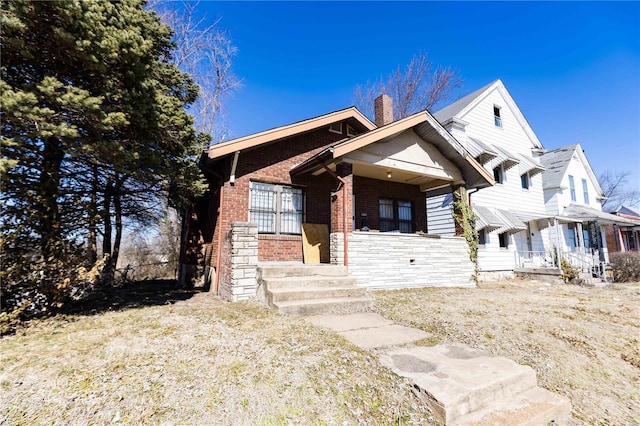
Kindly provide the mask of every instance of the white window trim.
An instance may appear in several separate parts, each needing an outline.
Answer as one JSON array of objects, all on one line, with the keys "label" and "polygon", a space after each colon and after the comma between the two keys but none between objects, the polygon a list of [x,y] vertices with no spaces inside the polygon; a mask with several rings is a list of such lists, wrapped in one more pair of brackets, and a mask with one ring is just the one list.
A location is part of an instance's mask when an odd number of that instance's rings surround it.
[{"label": "white window trim", "polygon": [[274,188],[276,195],[275,200],[275,210],[273,227],[275,232],[262,232],[258,231],[258,234],[263,235],[273,235],[294,236],[298,236],[302,235],[302,228],[299,233],[285,233],[281,232],[282,199],[283,188],[290,188],[300,190],[302,197],[302,213],[301,224],[305,222],[306,214],[306,198],[304,190],[302,188],[286,184],[281,184],[257,181],[250,182],[248,211],[249,213],[249,220],[251,220],[252,203],[251,196],[251,192],[253,188],[253,184],[259,184],[268,185]]},{"label": "white window trim", "polygon": [[[495,127],[502,128],[503,128],[503,119],[501,115],[501,110],[503,109],[499,106],[495,105],[493,106],[494,110],[493,109],[494,117],[494,123]],[[496,110],[497,108],[498,115],[496,115]]]},{"label": "white window trim", "polygon": [[347,124],[347,136],[357,136],[358,133],[355,130],[351,125]]},{"label": "white window trim", "polygon": [[[329,131],[333,133],[342,134],[343,134],[343,127],[342,122],[336,122],[338,123],[333,123],[329,125]],[[334,126],[338,126],[339,128],[339,130],[334,128]]]}]

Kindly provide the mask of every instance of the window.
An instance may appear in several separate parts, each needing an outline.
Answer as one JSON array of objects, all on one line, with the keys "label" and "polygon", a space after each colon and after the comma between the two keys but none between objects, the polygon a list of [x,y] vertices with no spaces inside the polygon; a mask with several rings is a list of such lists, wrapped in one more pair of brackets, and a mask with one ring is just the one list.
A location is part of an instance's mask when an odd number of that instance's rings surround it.
[{"label": "window", "polygon": [[529,189],[530,183],[530,179],[528,173],[526,173],[521,175],[521,185],[523,189]]},{"label": "window", "polygon": [[584,198],[584,203],[588,205],[589,203],[589,197],[587,183],[586,179],[582,179],[583,194]]},{"label": "window", "polygon": [[485,245],[486,243],[486,233],[484,229],[482,229],[478,231],[478,244],[481,245]]},{"label": "window", "polygon": [[505,177],[504,171],[501,164],[493,169],[493,173],[495,182],[501,184],[506,180]]},{"label": "window", "polygon": [[499,246],[502,248],[508,248],[509,237],[508,233],[501,233],[497,236],[499,236]]},{"label": "window", "polygon": [[335,122],[337,123],[333,123],[329,126],[329,130],[330,132],[342,134],[343,133],[342,128],[342,123],[340,122]]},{"label": "window", "polygon": [[502,127],[501,112],[501,108],[497,106],[495,106],[493,107],[494,115],[494,123],[496,127]]},{"label": "window", "polygon": [[576,230],[575,225],[570,225],[568,228],[568,246],[573,249],[574,249],[579,246],[578,245],[578,241],[576,237]]},{"label": "window", "polygon": [[351,125],[347,124],[347,136],[356,136],[358,133]]},{"label": "window", "polygon": [[569,175],[569,180],[570,190],[571,200],[575,202],[576,200],[576,194],[575,190],[574,177],[571,175]]},{"label": "window", "polygon": [[399,231],[402,233],[413,233],[412,204],[410,201],[402,201],[387,199],[379,199],[379,223],[380,231],[386,232],[391,231]]},{"label": "window", "polygon": [[301,225],[303,221],[303,194],[301,189],[286,186],[252,182],[250,189],[250,221],[257,224],[259,233],[278,234],[288,234],[301,235]]}]

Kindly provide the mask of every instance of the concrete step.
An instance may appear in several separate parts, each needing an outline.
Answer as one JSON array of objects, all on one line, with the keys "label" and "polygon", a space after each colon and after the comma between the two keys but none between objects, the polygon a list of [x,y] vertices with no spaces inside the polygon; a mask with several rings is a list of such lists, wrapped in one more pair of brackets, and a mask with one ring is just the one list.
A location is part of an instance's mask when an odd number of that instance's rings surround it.
[{"label": "concrete step", "polygon": [[293,288],[297,289],[306,288],[331,287],[336,287],[355,286],[357,281],[353,277],[333,275],[328,276],[312,275],[310,276],[272,277],[268,278],[262,277],[262,282],[267,290],[278,289]]},{"label": "concrete step", "polygon": [[258,266],[258,274],[264,279],[268,278],[291,277],[327,276],[345,276],[349,274],[346,267],[342,265],[320,264],[311,265],[299,264],[292,265],[288,264],[281,265],[275,264],[264,264]]},{"label": "concrete step", "polygon": [[492,426],[496,425],[515,426],[545,426],[550,424],[559,425],[564,425],[568,423],[572,406],[568,400],[542,388],[536,387],[501,401],[496,401],[495,405],[488,409],[476,412],[459,418],[455,424],[473,426]]},{"label": "concrete step", "polygon": [[459,419],[467,415],[494,408],[496,401],[506,400],[537,387],[535,371],[529,367],[520,365],[506,358],[495,357],[463,345],[448,344],[428,347],[403,348],[388,353],[380,360],[397,374],[409,378],[413,381],[418,393],[424,397],[438,420],[446,424],[458,424]]},{"label": "concrete step", "polygon": [[353,285],[347,286],[328,286],[314,287],[306,286],[299,288],[272,288],[268,287],[267,293],[268,299],[270,303],[277,302],[299,300],[303,300],[337,298],[346,297],[344,298],[362,297],[366,296],[366,289],[362,287],[358,287]]},{"label": "concrete step", "polygon": [[278,311],[285,314],[305,316],[310,315],[337,313],[345,313],[364,312],[372,307],[374,300],[370,297],[350,297],[348,298],[334,298],[290,301],[274,302],[273,305]]}]

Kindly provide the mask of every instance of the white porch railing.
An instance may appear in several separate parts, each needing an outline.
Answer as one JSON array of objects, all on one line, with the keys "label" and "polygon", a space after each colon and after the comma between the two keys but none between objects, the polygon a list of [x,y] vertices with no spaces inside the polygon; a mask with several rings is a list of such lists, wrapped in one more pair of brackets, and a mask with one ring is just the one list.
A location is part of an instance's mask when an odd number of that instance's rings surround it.
[{"label": "white porch railing", "polygon": [[599,251],[594,249],[576,248],[575,250],[567,251],[558,250],[556,251],[525,251],[515,252],[515,266],[521,268],[548,268],[559,269],[558,258],[563,258],[571,265],[584,273],[588,273],[600,278],[604,277],[605,263],[600,260]]},{"label": "white porch railing", "polygon": [[523,268],[555,268],[554,256],[553,252],[543,251],[521,251],[519,252],[515,252],[515,263],[516,267]]}]

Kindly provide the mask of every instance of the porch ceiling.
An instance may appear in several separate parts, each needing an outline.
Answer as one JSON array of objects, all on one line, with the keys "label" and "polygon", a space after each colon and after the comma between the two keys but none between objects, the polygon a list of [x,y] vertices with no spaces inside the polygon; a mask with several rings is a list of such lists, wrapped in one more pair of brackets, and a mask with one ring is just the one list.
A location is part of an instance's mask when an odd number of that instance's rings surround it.
[{"label": "porch ceiling", "polygon": [[401,169],[382,166],[356,161],[352,163],[353,165],[353,175],[360,176],[379,180],[420,186],[420,191],[425,191],[453,183],[453,179],[448,179],[444,177],[432,176]]}]

